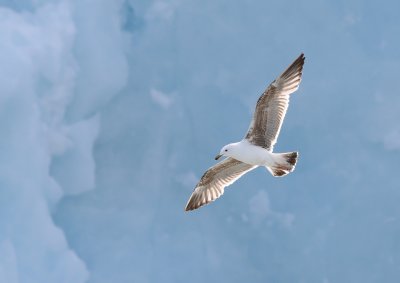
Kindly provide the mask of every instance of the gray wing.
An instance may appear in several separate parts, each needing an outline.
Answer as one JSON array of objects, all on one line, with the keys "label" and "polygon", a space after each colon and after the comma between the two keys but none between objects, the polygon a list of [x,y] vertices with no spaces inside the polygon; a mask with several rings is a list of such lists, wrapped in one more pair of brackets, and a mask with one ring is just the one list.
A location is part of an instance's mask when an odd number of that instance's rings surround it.
[{"label": "gray wing", "polygon": [[300,84],[305,57],[303,52],[280,76],[271,83],[258,100],[251,124],[245,138],[253,144],[267,149],[272,151],[275,144],[289,104],[289,95],[297,90]]},{"label": "gray wing", "polygon": [[185,210],[187,211],[196,209],[200,207],[213,201],[221,196],[224,192],[224,188],[232,184],[243,175],[258,166],[255,166],[244,163],[232,158],[227,158],[213,166],[206,171],[197,185],[194,190],[186,206]]}]

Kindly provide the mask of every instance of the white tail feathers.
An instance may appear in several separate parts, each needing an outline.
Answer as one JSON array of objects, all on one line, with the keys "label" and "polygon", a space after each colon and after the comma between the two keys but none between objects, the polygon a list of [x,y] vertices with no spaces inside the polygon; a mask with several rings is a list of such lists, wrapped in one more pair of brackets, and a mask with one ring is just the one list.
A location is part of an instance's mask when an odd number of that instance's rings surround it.
[{"label": "white tail feathers", "polygon": [[297,162],[298,156],[298,152],[291,152],[287,153],[274,153],[275,164],[269,167],[265,166],[271,174],[276,177],[281,177],[286,175],[294,170]]}]

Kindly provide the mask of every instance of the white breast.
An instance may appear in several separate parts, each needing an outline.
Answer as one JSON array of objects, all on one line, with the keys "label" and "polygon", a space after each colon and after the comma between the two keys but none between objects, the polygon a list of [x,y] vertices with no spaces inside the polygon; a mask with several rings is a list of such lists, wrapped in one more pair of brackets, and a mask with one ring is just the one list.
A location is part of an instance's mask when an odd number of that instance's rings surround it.
[{"label": "white breast", "polygon": [[252,165],[267,166],[273,164],[272,153],[262,147],[256,146],[250,143],[246,140],[242,140],[242,141],[236,144],[234,152],[232,152],[230,156],[242,162]]}]

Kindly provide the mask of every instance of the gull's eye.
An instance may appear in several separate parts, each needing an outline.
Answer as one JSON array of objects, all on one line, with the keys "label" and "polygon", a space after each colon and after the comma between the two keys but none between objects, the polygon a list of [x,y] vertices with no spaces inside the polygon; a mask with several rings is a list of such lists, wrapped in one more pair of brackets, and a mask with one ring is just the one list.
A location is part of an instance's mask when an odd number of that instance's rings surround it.
[{"label": "gull's eye", "polygon": [[226,152],[229,150],[225,149],[225,153]]}]

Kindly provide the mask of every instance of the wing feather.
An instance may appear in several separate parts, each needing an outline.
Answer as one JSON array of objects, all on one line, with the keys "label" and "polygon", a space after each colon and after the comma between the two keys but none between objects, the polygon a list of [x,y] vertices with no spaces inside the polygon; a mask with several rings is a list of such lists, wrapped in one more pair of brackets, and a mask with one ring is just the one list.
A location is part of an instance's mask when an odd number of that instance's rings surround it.
[{"label": "wing feather", "polygon": [[255,166],[244,163],[232,158],[227,158],[213,166],[206,171],[197,185],[187,203],[185,210],[187,211],[196,209],[215,200],[221,196],[224,192],[224,188],[232,184],[243,175],[258,166]]},{"label": "wing feather", "polygon": [[251,124],[245,138],[255,145],[260,146],[272,151],[277,140],[289,103],[289,95],[297,90],[301,81],[302,71],[305,58],[303,52],[280,76],[271,83],[258,100]]}]

